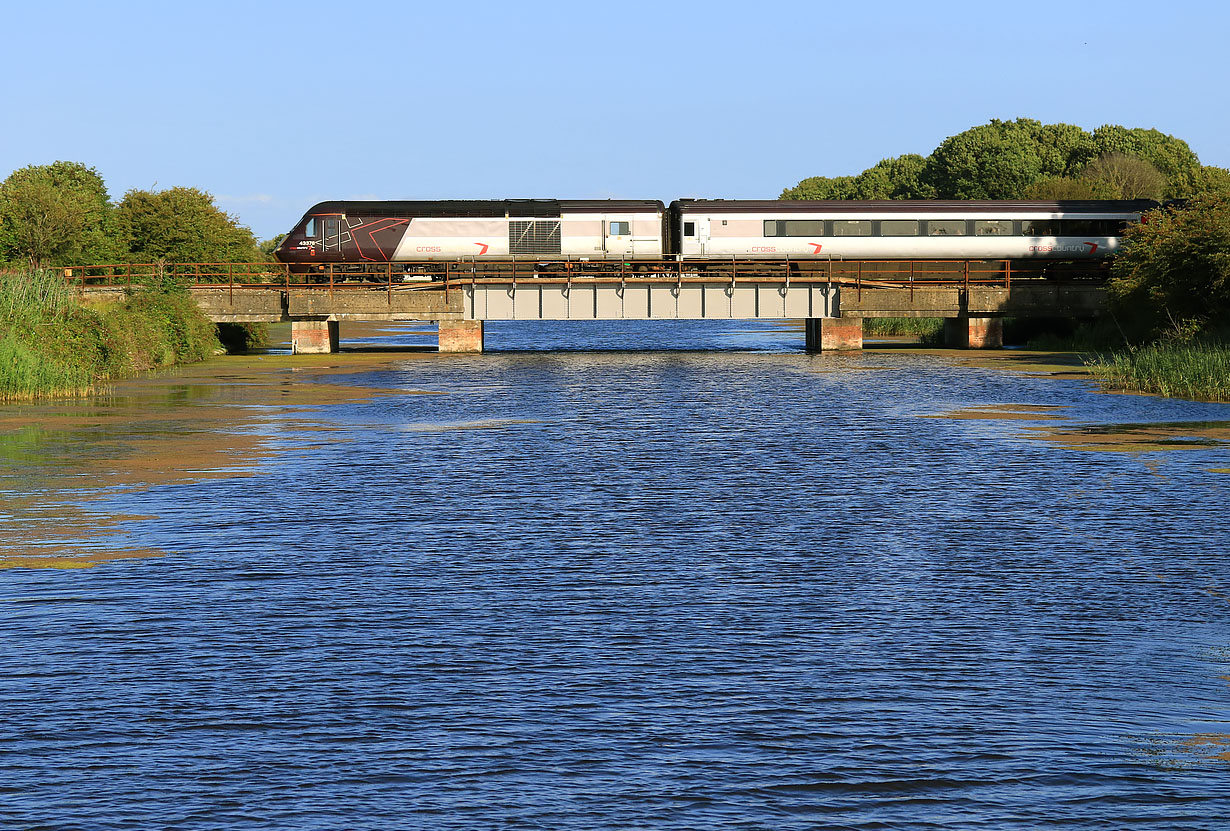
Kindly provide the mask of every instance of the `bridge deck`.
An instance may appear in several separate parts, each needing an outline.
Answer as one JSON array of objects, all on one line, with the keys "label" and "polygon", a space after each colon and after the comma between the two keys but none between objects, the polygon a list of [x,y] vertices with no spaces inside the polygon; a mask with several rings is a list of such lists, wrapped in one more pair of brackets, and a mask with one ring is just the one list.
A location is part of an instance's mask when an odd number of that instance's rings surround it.
[{"label": "bridge deck", "polygon": [[280,264],[162,264],[66,268],[66,278],[86,291],[99,292],[156,278],[188,282],[206,314],[220,322],[310,319],[540,320],[611,319],[811,319],[832,317],[1005,315],[1087,316],[1099,313],[1104,303],[1103,264],[993,261],[671,260],[648,262],[590,261],[455,261],[322,267],[304,276]]}]

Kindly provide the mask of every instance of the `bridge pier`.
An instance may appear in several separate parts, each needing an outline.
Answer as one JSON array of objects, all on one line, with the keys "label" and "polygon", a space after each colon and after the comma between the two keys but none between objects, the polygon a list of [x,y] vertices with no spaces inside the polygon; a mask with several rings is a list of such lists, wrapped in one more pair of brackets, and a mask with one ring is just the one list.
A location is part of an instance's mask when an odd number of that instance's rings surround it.
[{"label": "bridge pier", "polygon": [[438,352],[443,353],[481,353],[484,349],[484,323],[480,320],[440,320],[438,328]]},{"label": "bridge pier", "polygon": [[999,317],[960,317],[956,318],[944,318],[944,340],[946,345],[955,348],[982,349],[997,349],[1003,347],[1003,319]]},{"label": "bridge pier", "polygon": [[317,319],[313,320],[294,320],[291,324],[291,354],[323,354],[336,353],[339,348],[339,325],[337,320]]},{"label": "bridge pier", "polygon": [[854,350],[862,349],[863,343],[863,318],[810,318],[805,320],[805,348],[809,351]]}]

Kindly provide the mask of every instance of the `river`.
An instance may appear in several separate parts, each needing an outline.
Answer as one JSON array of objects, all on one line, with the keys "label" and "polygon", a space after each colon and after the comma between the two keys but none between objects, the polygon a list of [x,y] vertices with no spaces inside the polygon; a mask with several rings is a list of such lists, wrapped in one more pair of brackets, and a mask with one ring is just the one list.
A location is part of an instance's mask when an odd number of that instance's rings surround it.
[{"label": "river", "polygon": [[25,829],[1004,829],[1075,828],[1222,829],[1230,822],[1230,518],[1230,406],[1099,392],[1091,381],[1010,351],[992,355],[890,348],[843,354],[805,354],[799,329],[763,323],[489,324],[486,355],[446,356],[397,348],[431,341],[420,334],[369,329],[364,348],[332,356],[253,355],[120,383],[90,400],[0,406],[0,611],[0,825]]}]

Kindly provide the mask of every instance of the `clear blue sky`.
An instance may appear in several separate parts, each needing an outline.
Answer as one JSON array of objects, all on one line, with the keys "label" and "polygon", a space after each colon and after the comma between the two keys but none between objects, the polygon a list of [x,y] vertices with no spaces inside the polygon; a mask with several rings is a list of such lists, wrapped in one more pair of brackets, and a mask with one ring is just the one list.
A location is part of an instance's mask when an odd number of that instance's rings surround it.
[{"label": "clear blue sky", "polygon": [[1230,167],[1229,12],[1222,2],[888,2],[705,1],[365,2],[66,2],[4,2],[4,48],[0,56],[0,178],[19,167],[65,159],[96,166],[116,200],[129,188],[192,186],[207,190],[263,239],[288,229],[307,207],[321,199],[356,198],[681,197],[771,198],[805,176],[854,174],[887,156],[929,152],[945,138],[993,118],[1155,128],[1187,140],[1204,163]]}]

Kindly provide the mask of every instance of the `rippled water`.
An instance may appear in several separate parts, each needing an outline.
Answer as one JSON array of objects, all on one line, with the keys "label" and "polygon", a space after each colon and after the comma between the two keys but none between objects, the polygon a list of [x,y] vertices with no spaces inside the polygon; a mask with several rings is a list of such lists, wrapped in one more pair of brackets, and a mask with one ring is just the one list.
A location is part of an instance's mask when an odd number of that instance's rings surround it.
[{"label": "rippled water", "polygon": [[[123,544],[166,553],[78,570],[0,570],[4,623],[0,664],[0,820],[16,828],[817,829],[1225,828],[1230,821],[1230,525],[1225,510],[1230,451],[1219,445],[1115,453],[1067,446],[1041,430],[1121,422],[1230,421],[1230,407],[1099,393],[1089,384],[960,365],[959,357],[905,351],[805,355],[798,331],[743,323],[664,326],[490,326],[485,356],[409,355],[333,377],[334,383],[439,394],[392,394],[303,408],[249,404],[228,431],[277,451],[248,463],[257,473],[110,491],[93,509],[149,518],[124,522]],[[28,452],[2,469],[8,494],[57,459]],[[993,404],[1020,411],[1057,416],[1047,422],[998,417]]]}]

